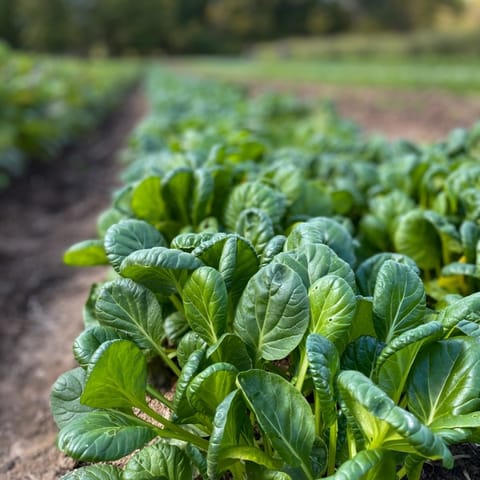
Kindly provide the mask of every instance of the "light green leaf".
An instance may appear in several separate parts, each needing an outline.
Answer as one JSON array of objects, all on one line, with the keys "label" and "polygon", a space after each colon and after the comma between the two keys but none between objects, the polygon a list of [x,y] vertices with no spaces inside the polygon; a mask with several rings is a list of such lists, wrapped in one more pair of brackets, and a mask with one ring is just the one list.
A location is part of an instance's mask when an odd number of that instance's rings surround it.
[{"label": "light green leaf", "polygon": [[190,462],[185,452],[180,448],[176,446],[161,442],[158,442],[153,445],[147,446],[135,454],[127,463],[121,480],[191,480],[193,475]]},{"label": "light green leaf", "polygon": [[87,240],[74,244],[65,251],[63,258],[65,264],[73,266],[87,266],[108,265],[108,260],[102,240]]},{"label": "light green leaf", "polygon": [[106,233],[104,243],[107,256],[110,262],[118,273],[122,261],[132,252],[143,249],[147,249],[158,246],[166,246],[166,242],[163,236],[152,226],[146,222],[140,220],[130,219],[126,219],[110,227]]},{"label": "light green leaf", "polygon": [[285,246],[286,251],[295,249],[301,246],[309,244],[323,244],[327,245],[341,258],[347,262],[352,267],[355,263],[355,258],[353,240],[349,232],[344,226],[332,219],[327,217],[315,217],[303,223],[298,224],[291,232],[288,237]]},{"label": "light green leaf", "polygon": [[412,258],[421,268],[426,269],[438,268],[441,262],[441,256],[442,248],[441,241],[434,227],[424,217],[424,211],[417,209],[405,214],[400,217],[395,233],[394,238],[395,246],[397,251]]},{"label": "light green leaf", "polygon": [[245,239],[235,234],[230,235],[216,235],[209,241],[207,241],[198,246],[192,253],[198,257],[204,264],[214,268],[222,274],[233,306],[235,306],[249,280],[258,271],[258,260],[257,255],[252,245]]},{"label": "light green leaf", "polygon": [[191,212],[192,224],[197,225],[210,214],[211,204],[213,200],[214,188],[214,180],[210,172],[205,169],[202,168],[194,170],[194,183],[192,203]]},{"label": "light green leaf", "polygon": [[353,416],[363,432],[370,449],[381,448],[408,453],[417,453],[432,459],[442,459],[444,466],[449,467],[453,466],[453,457],[443,441],[413,415],[400,407],[368,378],[358,371],[347,370],[340,372],[337,378],[338,389],[348,413]]},{"label": "light green leaf", "polygon": [[310,457],[315,439],[314,418],[310,406],[301,393],[286,380],[275,374],[260,370],[249,370],[251,371],[239,373],[237,382],[246,400],[256,417],[259,425],[275,449],[283,460],[292,467],[300,467],[308,479],[312,478]]},{"label": "light green leaf", "polygon": [[418,355],[407,384],[408,405],[411,412],[428,425],[445,417],[468,414],[480,409],[480,346],[477,340],[467,337],[456,338],[440,341],[428,346]]},{"label": "light green leaf", "polygon": [[105,284],[100,290],[96,304],[96,316],[101,325],[112,327],[125,335],[140,348],[156,351],[160,350],[164,334],[162,308],[154,294],[146,288],[128,279],[119,279]]},{"label": "light green leaf", "polygon": [[161,247],[154,247],[154,248],[136,251],[129,255],[122,263],[120,271],[123,276],[131,279],[145,286],[154,292],[169,295],[181,290],[191,271],[196,269],[203,265],[201,261],[191,254],[178,250]]},{"label": "light green leaf", "polygon": [[249,282],[240,300],[234,321],[234,331],[255,354],[256,359],[276,360],[284,358],[295,349],[302,339],[308,326],[309,318],[309,307],[307,293],[300,277],[291,269],[282,264],[270,264],[259,271]]},{"label": "light green leaf", "polygon": [[246,182],[235,187],[228,198],[224,214],[224,223],[230,230],[234,229],[242,211],[251,208],[257,208],[264,211],[271,219],[274,225],[278,224],[284,215],[286,207],[286,200],[284,195],[280,192],[260,182]]},{"label": "light green leaf", "polygon": [[98,325],[98,326],[91,327],[83,331],[75,340],[73,346],[73,353],[75,358],[81,367],[86,368],[89,364],[93,355],[101,344],[107,341],[127,338],[126,335],[112,327],[102,326]]},{"label": "light green leaf", "polygon": [[166,207],[162,197],[160,188],[161,180],[159,176],[151,176],[140,181],[133,189],[131,199],[131,208],[136,217],[149,221],[153,223],[165,219],[167,215]]},{"label": "light green leaf", "polygon": [[313,333],[319,333],[334,343],[339,351],[342,352],[348,342],[349,336],[349,330],[355,317],[356,305],[356,298],[355,294],[346,281],[335,275],[327,275],[316,281],[310,288],[308,295],[310,304],[311,318],[309,331]]},{"label": "light green leaf", "polygon": [[374,292],[373,305],[374,325],[378,338],[388,343],[394,338],[402,333],[423,323],[426,310],[425,292],[422,282],[416,273],[408,266],[389,260],[381,266],[378,274]]},{"label": "light green leaf", "polygon": [[190,331],[183,336],[178,345],[177,350],[177,360],[182,368],[187,362],[191,354],[198,349],[202,349],[207,346],[205,342],[196,332]]},{"label": "light green leaf", "polygon": [[192,330],[196,332],[207,344],[211,345],[215,343],[221,335],[225,332],[227,319],[228,301],[227,290],[222,275],[216,270],[210,267],[205,266],[195,270],[185,284],[182,295],[186,318]]},{"label": "light green leaf", "polygon": [[203,368],[206,356],[206,349],[205,348],[194,351],[187,360],[182,369],[181,373],[177,381],[173,403],[173,410],[179,420],[182,421],[188,422],[189,417],[195,415],[195,411],[187,399],[187,389],[190,382]]},{"label": "light green leaf", "polygon": [[212,419],[218,406],[230,392],[235,389],[235,382],[238,371],[234,366],[227,363],[215,363],[199,373],[189,382],[186,393],[188,401],[196,411],[205,414]]},{"label": "light green leaf", "polygon": [[146,404],[145,396],[147,381],[147,364],[143,353],[135,344],[127,340],[113,340],[102,344],[95,353],[88,370],[84,391],[80,399],[82,404],[97,408],[109,408],[130,409],[134,406],[138,407]]},{"label": "light green leaf", "polygon": [[163,199],[166,200],[166,206],[169,212],[170,218],[180,221],[183,225],[191,224],[191,211],[192,193],[194,189],[194,180],[193,169],[182,167],[169,171],[162,180],[161,190]]},{"label": "light green leaf", "polygon": [[219,468],[219,463],[224,457],[221,452],[230,447],[235,447],[247,444],[247,438],[253,443],[253,429],[249,421],[245,421],[246,408],[239,390],[234,390],[226,396],[218,406],[215,413],[212,432],[210,436],[207,457],[208,475],[210,479],[216,479],[221,472]]},{"label": "light green leaf", "polygon": [[480,291],[456,301],[455,301],[440,311],[437,320],[442,323],[447,331],[455,328],[457,324],[463,320],[467,320],[472,322],[479,323],[480,321]]},{"label": "light green leaf", "polygon": [[142,447],[156,436],[154,429],[140,424],[133,419],[127,418],[121,414],[112,412],[94,411],[73,420],[63,427],[59,434],[57,444],[60,450],[73,458],[83,461],[90,462],[109,461],[121,458],[137,449]]},{"label": "light green leaf", "polygon": [[329,480],[363,480],[364,476],[376,466],[381,463],[385,455],[385,451],[381,449],[371,449],[367,450],[363,450],[358,453],[352,458],[341,464],[340,466],[333,475],[326,477]]},{"label": "light green leaf", "polygon": [[440,322],[431,322],[408,330],[397,337],[385,346],[377,360],[376,364],[377,378],[377,384],[397,403],[399,402],[405,386],[408,376],[410,375],[412,366],[419,351],[426,343],[435,341],[443,336],[443,328]]},{"label": "light green leaf", "polygon": [[327,275],[335,275],[344,279],[355,292],[356,289],[355,276],[349,264],[340,258],[331,248],[326,245],[317,243],[302,245],[297,249],[278,254],[273,261],[287,265],[300,275],[307,289],[319,279]]}]

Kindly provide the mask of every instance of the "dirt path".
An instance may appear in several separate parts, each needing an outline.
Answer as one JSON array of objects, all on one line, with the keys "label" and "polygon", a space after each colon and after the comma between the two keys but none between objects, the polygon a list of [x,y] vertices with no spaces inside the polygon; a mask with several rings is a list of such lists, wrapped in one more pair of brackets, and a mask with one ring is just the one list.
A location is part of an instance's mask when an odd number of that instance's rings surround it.
[{"label": "dirt path", "polygon": [[81,312],[90,284],[101,279],[104,273],[103,269],[72,269],[61,264],[62,253],[69,245],[82,239],[94,237],[96,218],[100,211],[108,206],[117,171],[117,165],[113,158],[121,147],[133,125],[145,111],[144,99],[138,91],[131,95],[127,103],[100,128],[97,133],[81,142],[53,165],[38,169],[0,196],[0,260],[2,267],[0,282],[0,345],[1,349],[0,376],[0,478],[8,480],[52,480],[73,466],[73,461],[58,453],[55,447],[56,428],[50,416],[48,395],[50,387],[58,375],[74,366],[70,345],[82,328]]}]

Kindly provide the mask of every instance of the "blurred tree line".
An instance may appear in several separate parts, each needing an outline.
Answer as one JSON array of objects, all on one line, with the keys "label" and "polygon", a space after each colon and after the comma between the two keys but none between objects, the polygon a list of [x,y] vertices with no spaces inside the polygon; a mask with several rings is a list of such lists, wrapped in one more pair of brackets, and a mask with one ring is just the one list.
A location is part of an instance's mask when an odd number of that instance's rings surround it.
[{"label": "blurred tree line", "polygon": [[464,0],[0,0],[0,37],[12,46],[40,51],[67,52],[86,54],[99,50],[113,55],[129,53],[145,54],[166,52],[171,53],[228,53],[237,52],[258,41],[269,40],[288,36],[330,34],[353,30],[372,31],[390,30],[403,31],[428,27],[433,22],[438,8],[461,9]]}]

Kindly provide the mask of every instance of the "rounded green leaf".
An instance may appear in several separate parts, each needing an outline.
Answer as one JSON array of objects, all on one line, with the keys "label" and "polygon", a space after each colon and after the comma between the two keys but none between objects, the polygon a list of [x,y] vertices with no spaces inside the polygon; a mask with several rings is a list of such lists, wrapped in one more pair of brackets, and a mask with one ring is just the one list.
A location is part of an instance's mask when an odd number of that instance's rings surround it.
[{"label": "rounded green leaf", "polygon": [[80,400],[82,404],[97,408],[121,408],[130,409],[134,406],[138,407],[145,404],[147,377],[147,364],[143,352],[133,343],[127,340],[113,340],[102,344],[97,350],[92,358],[88,371],[85,387]]},{"label": "rounded green leaf", "polygon": [[249,370],[251,371],[239,373],[237,382],[248,404],[254,413],[260,427],[270,441],[273,447],[284,461],[292,467],[300,467],[311,479],[311,462],[310,457],[315,439],[314,417],[310,406],[301,393],[285,379],[275,374],[261,370]]},{"label": "rounded green leaf", "polygon": [[137,184],[135,186],[131,194],[131,208],[136,217],[152,222],[157,222],[166,218],[167,214],[166,207],[162,197],[160,189],[161,181],[160,177],[156,176],[151,176],[142,180]]},{"label": "rounded green leaf", "polygon": [[95,310],[97,319],[102,325],[115,328],[120,333],[126,336],[140,348],[145,349],[158,350],[161,346],[164,335],[162,308],[156,297],[150,290],[127,279],[119,279],[105,284],[99,292]]},{"label": "rounded green leaf", "polygon": [[118,339],[125,339],[126,335],[112,327],[102,326],[94,326],[83,331],[75,340],[73,346],[73,353],[75,358],[81,367],[86,368],[89,364],[93,355],[100,345],[107,341]]},{"label": "rounded green leaf", "polygon": [[274,227],[271,219],[263,210],[256,208],[250,208],[242,211],[236,223],[235,230],[238,234],[250,241],[254,247],[258,255],[262,254],[267,244],[275,236]]},{"label": "rounded green leaf", "polygon": [[169,213],[170,218],[180,221],[184,225],[192,224],[191,217],[192,192],[194,191],[194,174],[192,169],[186,167],[182,167],[169,171],[162,180],[161,193]]},{"label": "rounded green leaf", "polygon": [[158,246],[166,246],[166,242],[162,235],[151,225],[144,221],[132,219],[126,219],[110,227],[106,233],[104,243],[107,256],[110,262],[118,273],[122,261],[132,252],[143,249],[147,249]]},{"label": "rounded green leaf", "polygon": [[236,186],[228,198],[226,207],[224,213],[224,223],[230,230],[234,230],[242,211],[251,208],[258,208],[267,214],[274,225],[278,224],[284,215],[286,207],[286,200],[284,194],[258,181],[248,182]]},{"label": "rounded green leaf", "polygon": [[177,350],[177,358],[180,365],[182,367],[186,364],[191,354],[195,351],[199,349],[203,349],[206,345],[205,341],[196,333],[192,331],[189,331],[183,336],[178,345]]},{"label": "rounded green leaf", "polygon": [[210,345],[214,344],[226,329],[228,302],[227,290],[222,275],[216,270],[210,267],[205,266],[195,270],[185,284],[182,295],[186,318],[192,330],[198,334],[206,343]]},{"label": "rounded green leaf", "polygon": [[381,463],[385,455],[385,451],[382,449],[371,449],[367,450],[363,450],[358,453],[352,458],[341,464],[333,475],[326,477],[326,480],[363,480],[366,474],[372,470],[377,465]]},{"label": "rounded green leaf", "polygon": [[420,273],[416,264],[412,259],[402,254],[382,252],[369,257],[368,259],[361,263],[356,272],[359,289],[362,295],[369,296],[373,296],[378,273],[383,264],[388,260],[390,260],[407,265],[417,273]]},{"label": "rounded green leaf", "polygon": [[301,276],[307,289],[320,278],[330,274],[340,277],[346,281],[355,292],[356,288],[355,276],[352,269],[349,264],[342,259],[329,247],[323,244],[307,244],[301,246],[297,249],[278,254],[274,259],[275,262],[283,263],[291,268]]},{"label": "rounded green leaf", "polygon": [[469,337],[462,337],[440,341],[426,347],[417,357],[407,384],[408,405],[410,410],[421,420],[428,425],[444,417],[466,414],[480,410],[480,347],[477,340]]},{"label": "rounded green leaf", "polygon": [[156,247],[149,249],[139,250],[131,254],[123,261],[119,272],[125,277],[129,278],[145,286],[154,292],[169,295],[181,290],[190,272],[198,268],[203,265],[201,261],[191,254],[178,250],[161,247]]},{"label": "rounded green leaf", "polygon": [[309,305],[306,289],[299,275],[285,265],[275,263],[267,266],[262,269],[249,281],[239,302],[234,321],[234,331],[255,354],[256,359],[276,360],[284,358],[297,347],[304,335],[309,323]]},{"label": "rounded green leaf", "polygon": [[210,436],[207,457],[207,464],[208,478],[212,480],[218,478],[221,471],[219,464],[223,457],[222,453],[229,447],[236,447],[247,444],[249,440],[253,444],[253,429],[249,421],[245,421],[246,407],[241,394],[239,390],[235,390],[228,394],[225,398],[217,407],[214,418],[212,432]]},{"label": "rounded green leaf", "polygon": [[190,461],[185,452],[177,446],[161,442],[157,442],[156,444],[145,447],[134,455],[128,462],[123,473],[122,480],[191,480],[193,474]]},{"label": "rounded green leaf", "polygon": [[353,416],[361,428],[370,448],[381,448],[408,453],[417,453],[432,459],[441,459],[446,467],[451,467],[453,463],[453,458],[445,443],[426,426],[417,419],[417,417],[396,405],[394,401],[368,378],[358,371],[347,370],[340,372],[337,378],[338,389],[349,415]]},{"label": "rounded green leaf", "polygon": [[196,411],[205,414],[212,418],[218,406],[230,392],[235,389],[235,382],[238,371],[234,366],[227,363],[215,363],[199,373],[190,381],[186,391],[188,401]]},{"label": "rounded green leaf", "polygon": [[85,385],[86,373],[83,368],[79,367],[64,373],[57,379],[52,387],[50,394],[50,406],[55,422],[59,428],[62,428],[74,419],[82,415],[92,411],[92,408],[81,404],[80,399]]},{"label": "rounded green leaf", "polygon": [[282,251],[286,240],[286,237],[283,235],[277,235],[272,238],[269,241],[266,245],[261,256],[260,262],[260,266],[264,266],[271,262],[276,255]]},{"label": "rounded green leaf", "polygon": [[373,301],[373,317],[375,330],[379,339],[388,343],[394,338],[402,333],[423,323],[426,310],[426,303],[425,292],[422,281],[412,269],[406,265],[389,260],[380,267],[375,285]]},{"label": "rounded green leaf", "polygon": [[65,264],[73,266],[87,266],[108,265],[108,260],[102,240],[93,239],[95,240],[87,240],[74,244],[65,251],[63,258]]},{"label": "rounded green leaf", "polygon": [[317,217],[297,225],[288,236],[285,246],[286,251],[295,249],[301,246],[309,244],[323,244],[327,245],[341,258],[346,261],[349,265],[353,266],[355,262],[354,246],[352,237],[345,226],[330,218],[326,217]]},{"label": "rounded green leaf", "polygon": [[310,329],[311,333],[319,333],[334,343],[341,353],[348,342],[350,329],[355,316],[357,299],[355,294],[346,281],[335,275],[328,275],[319,279],[311,286],[308,294],[311,314]]},{"label": "rounded green leaf", "polygon": [[227,235],[217,234],[209,241],[204,242],[195,249],[192,253],[198,257],[204,264],[214,268],[222,274],[224,280],[232,302],[235,306],[247,283],[250,279],[258,270],[258,257],[253,247],[249,241],[235,234]]},{"label": "rounded green leaf", "polygon": [[412,258],[421,268],[426,270],[439,268],[442,262],[442,241],[434,225],[425,216],[425,211],[418,209],[409,212],[401,216],[398,220],[394,236],[395,249],[400,253]]},{"label": "rounded green leaf", "polygon": [[76,459],[88,462],[111,461],[121,458],[137,449],[142,447],[157,435],[154,429],[140,424],[136,421],[114,412],[94,411],[74,419],[62,428],[59,434],[57,444],[61,451]]}]

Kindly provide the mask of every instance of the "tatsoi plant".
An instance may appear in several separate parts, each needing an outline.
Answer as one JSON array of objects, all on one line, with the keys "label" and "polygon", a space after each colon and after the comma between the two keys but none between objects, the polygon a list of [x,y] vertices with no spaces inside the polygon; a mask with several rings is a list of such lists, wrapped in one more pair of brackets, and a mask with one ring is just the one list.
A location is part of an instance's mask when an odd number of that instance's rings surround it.
[{"label": "tatsoi plant", "polygon": [[[84,310],[85,329],[72,346],[79,367],[62,375],[53,386],[50,404],[59,429],[58,448],[88,465],[66,475],[64,479],[199,479],[318,480],[419,479],[425,460],[439,460],[448,468],[454,463],[448,445],[478,440],[480,433],[479,234],[475,168],[471,160],[479,152],[476,132],[457,131],[443,143],[430,147],[362,140],[353,126],[336,118],[330,110],[302,117],[307,112],[272,97],[249,104],[238,91],[216,86],[217,104],[205,100],[207,84],[183,83],[169,78],[153,94],[159,111],[139,127],[127,156],[136,158],[123,175],[129,183],[115,194],[112,207],[98,218],[98,239],[78,243],[65,252],[65,262],[74,265],[111,265],[109,281],[93,286]],[[128,456],[122,467],[106,463]]]},{"label": "tatsoi plant", "polygon": [[[320,217],[296,226],[286,239],[283,249],[262,267],[248,260],[248,250],[256,260],[255,249],[239,235],[191,234],[173,240],[185,250],[158,246],[137,250],[125,256],[117,268],[124,278],[107,283],[99,291],[94,312],[98,325],[90,327],[75,341],[74,352],[81,366],[61,376],[52,390],[52,408],[60,430],[58,445],[63,451],[80,460],[93,462],[115,460],[143,447],[129,461],[124,471],[107,466],[104,473],[122,478],[144,478],[152,469],[159,478],[192,478],[192,470],[207,478],[218,478],[228,470],[235,478],[350,478],[419,478],[424,459],[441,459],[447,467],[453,464],[447,445],[474,438],[480,423],[480,347],[474,338],[465,336],[474,328],[480,297],[475,294],[434,313],[427,310],[423,285],[412,260],[398,255],[382,255],[359,266],[356,276],[349,262],[354,262],[352,240],[341,225]],[[168,399],[154,387],[155,378],[149,377],[149,361],[157,355],[179,375],[173,400]],[[164,344],[174,316],[178,340],[176,351]],[[243,261],[237,262],[224,253],[230,240]],[[170,411],[168,416],[151,407],[148,398],[154,398]],[[164,312],[161,305],[177,305],[177,311]],[[357,283],[369,296],[361,295]]]}]

